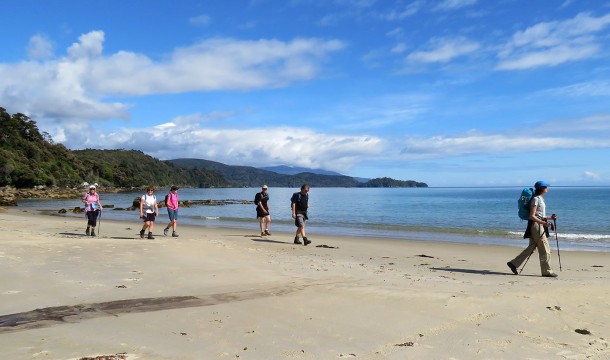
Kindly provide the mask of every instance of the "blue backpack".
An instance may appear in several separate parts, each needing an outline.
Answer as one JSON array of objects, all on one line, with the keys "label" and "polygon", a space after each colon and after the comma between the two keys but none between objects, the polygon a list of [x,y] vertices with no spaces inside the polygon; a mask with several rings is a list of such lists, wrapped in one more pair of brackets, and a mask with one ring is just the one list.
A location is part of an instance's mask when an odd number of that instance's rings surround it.
[{"label": "blue backpack", "polygon": [[518,215],[520,219],[525,220],[529,220],[530,211],[531,207],[530,203],[534,195],[534,188],[524,188],[521,193],[520,199],[519,197],[518,202]]}]

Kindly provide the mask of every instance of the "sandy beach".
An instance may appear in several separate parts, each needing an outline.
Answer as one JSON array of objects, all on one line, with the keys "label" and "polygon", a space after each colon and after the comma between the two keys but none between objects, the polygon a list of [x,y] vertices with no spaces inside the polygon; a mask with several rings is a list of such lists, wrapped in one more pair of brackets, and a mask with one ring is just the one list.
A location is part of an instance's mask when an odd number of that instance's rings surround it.
[{"label": "sandy beach", "polygon": [[167,218],[163,212],[155,230],[156,240],[139,239],[140,223],[102,221],[99,238],[84,236],[85,219],[43,215],[17,208],[4,208],[0,213],[0,345],[5,359],[287,359],[610,359],[610,261],[609,253],[561,251],[561,273],[554,244],[552,266],[560,276],[555,279],[541,277],[537,255],[533,255],[520,276],[513,276],[505,264],[521,250],[514,247],[318,236],[312,221],[308,228],[313,243],[306,247],[292,244],[293,234],[277,233],[261,238],[254,220],[251,231],[179,226],[180,238],[165,237],[161,234]]}]

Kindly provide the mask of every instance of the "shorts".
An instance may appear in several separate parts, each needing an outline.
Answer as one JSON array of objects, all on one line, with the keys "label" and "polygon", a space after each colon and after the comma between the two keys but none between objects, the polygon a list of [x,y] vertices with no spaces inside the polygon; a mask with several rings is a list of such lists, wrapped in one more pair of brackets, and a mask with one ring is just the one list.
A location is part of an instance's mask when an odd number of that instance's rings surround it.
[{"label": "shorts", "polygon": [[178,220],[178,209],[174,210],[174,209],[167,208],[168,216],[169,214],[169,219],[170,221],[174,221]]},{"label": "shorts", "polygon": [[154,222],[156,218],[156,217],[155,213],[145,213],[144,218],[143,216],[143,221],[146,222]]},{"label": "shorts", "polygon": [[307,220],[308,219],[306,214],[297,214],[295,220],[295,226],[298,227],[304,227]]},{"label": "shorts", "polygon": [[257,218],[264,218],[271,215],[270,214],[269,212],[264,212],[260,210],[257,207]]}]

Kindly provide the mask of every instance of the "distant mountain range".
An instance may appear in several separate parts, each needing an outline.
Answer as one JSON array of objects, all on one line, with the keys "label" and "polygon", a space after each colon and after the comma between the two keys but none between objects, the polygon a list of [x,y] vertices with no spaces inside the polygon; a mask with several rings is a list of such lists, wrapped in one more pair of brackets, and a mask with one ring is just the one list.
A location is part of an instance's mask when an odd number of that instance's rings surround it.
[{"label": "distant mountain range", "polygon": [[[259,168],[261,169],[274,172],[279,174],[294,175],[301,173],[306,173],[306,172],[323,175],[327,175],[344,176],[342,174],[332,171],[321,169],[312,169],[301,167],[296,167],[284,165],[279,166],[265,167]],[[364,183],[370,180],[369,178],[352,177],[359,182]]]}]

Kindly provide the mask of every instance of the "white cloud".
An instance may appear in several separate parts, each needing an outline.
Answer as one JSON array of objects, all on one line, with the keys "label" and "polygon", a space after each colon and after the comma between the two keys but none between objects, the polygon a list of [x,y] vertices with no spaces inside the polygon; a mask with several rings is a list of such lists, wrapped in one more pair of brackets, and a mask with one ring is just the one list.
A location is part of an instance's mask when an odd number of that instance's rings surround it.
[{"label": "white cloud", "polygon": [[399,43],[395,45],[391,50],[392,53],[402,53],[406,51],[407,47],[408,46],[404,43]]},{"label": "white cloud", "polygon": [[425,2],[421,0],[416,0],[405,6],[401,9],[396,9],[382,15],[381,18],[385,19],[390,21],[403,20],[416,14],[422,9],[425,4]]},{"label": "white cloud", "polygon": [[457,38],[435,38],[430,41],[427,47],[429,49],[413,52],[407,56],[407,61],[411,62],[428,63],[443,63],[448,62],[458,57],[466,55],[475,51],[481,48],[479,44],[462,37]]},{"label": "white cloud", "polygon": [[383,152],[384,143],[380,138],[364,136],[349,136],[320,133],[306,128],[284,127],[244,129],[214,129],[204,127],[200,122],[206,119],[220,116],[213,113],[206,115],[196,114],[177,118],[168,123],[149,128],[123,128],[114,132],[101,134],[83,131],[73,134],[67,132],[66,136],[81,148],[93,143],[99,148],[134,148],[161,159],[172,159],[178,156],[209,159],[229,164],[290,164],[307,167],[332,169],[338,171],[347,171],[364,157],[376,156]]},{"label": "white cloud", "polygon": [[406,139],[401,153],[404,158],[411,159],[421,159],[462,156],[467,155],[491,155],[558,150],[573,149],[589,149],[610,148],[610,140],[589,138],[572,138],[541,136],[534,135],[528,136],[511,136],[503,134],[480,134],[476,133],[459,136],[437,136],[426,138],[420,138],[414,137]]},{"label": "white cloud", "polygon": [[602,177],[599,174],[595,172],[589,171],[585,171],[584,176],[586,178],[590,180],[601,180]]},{"label": "white cloud", "polygon": [[202,14],[197,16],[189,18],[189,22],[191,25],[198,26],[205,26],[210,24],[211,22],[211,17],[206,14]]},{"label": "white cloud", "polygon": [[540,23],[514,34],[509,42],[505,44],[498,54],[500,61],[496,68],[500,70],[507,70],[526,69],[544,66],[553,66],[567,62],[576,61],[592,57],[598,54],[601,49],[601,39],[596,38],[595,34],[605,29],[610,23],[610,14],[598,18],[585,13],[581,13],[571,19],[566,20]]},{"label": "white cloud", "polygon": [[32,60],[41,60],[51,58],[53,55],[53,46],[52,42],[45,37],[41,35],[35,35],[30,38],[27,49],[28,58]]},{"label": "white cloud", "polygon": [[67,51],[70,57],[77,59],[82,58],[92,58],[100,56],[102,54],[104,39],[105,41],[105,35],[103,31],[93,31],[79,36],[79,41],[73,44],[69,47]]},{"label": "white cloud", "polygon": [[591,81],[587,82],[579,83],[563,87],[548,90],[542,93],[562,96],[579,97],[606,97],[610,96],[610,81]]},{"label": "white cloud", "polygon": [[453,10],[465,7],[471,6],[477,3],[477,0],[444,0],[433,9],[435,10],[446,11]]},{"label": "white cloud", "polygon": [[103,56],[104,31],[93,31],[79,37],[79,41],[67,48],[67,57],[40,62],[23,62],[12,64],[0,64],[0,103],[10,104],[21,112],[32,114],[38,118],[83,119],[128,118],[127,110],[131,105],[119,102],[109,103],[103,101],[108,97],[132,96],[199,91],[232,90],[248,90],[286,86],[295,81],[305,81],[315,78],[321,71],[321,63],[331,53],[343,48],[344,44],[338,40],[297,39],[287,42],[276,40],[261,40],[243,41],[231,39],[209,39],[190,46],[177,49],[162,61],[156,61],[143,54],[126,51],[120,51],[107,56]]}]

